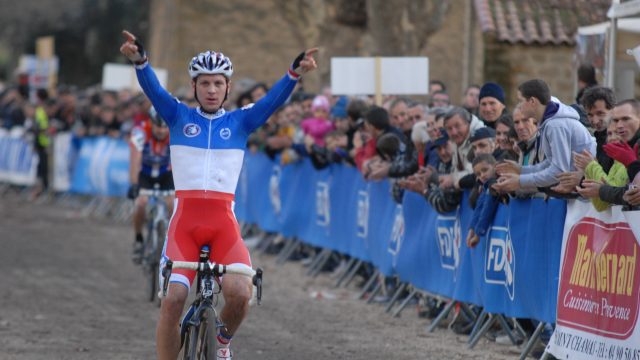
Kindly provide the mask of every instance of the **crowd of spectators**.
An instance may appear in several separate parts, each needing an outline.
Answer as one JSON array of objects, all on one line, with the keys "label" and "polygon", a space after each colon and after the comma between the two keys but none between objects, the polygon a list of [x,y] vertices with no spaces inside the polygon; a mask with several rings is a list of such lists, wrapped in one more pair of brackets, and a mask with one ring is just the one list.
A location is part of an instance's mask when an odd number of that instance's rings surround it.
[{"label": "crowd of spectators", "polygon": [[[590,199],[597,210],[602,211],[613,205],[622,205],[628,210],[640,207],[640,101],[633,99],[617,100],[612,89],[597,85],[591,76],[581,87],[575,104],[563,104],[543,80],[533,79],[520,84],[515,94],[507,94],[499,84],[492,82],[468,86],[459,102],[451,100],[444,81],[431,81],[429,99],[420,101],[400,96],[389,96],[380,104],[375,104],[370,96],[355,97],[333,96],[328,88],[316,94],[299,90],[250,137],[247,146],[250,152],[262,151],[285,166],[308,157],[315,168],[321,169],[334,164],[355,167],[367,181],[390,180],[392,200],[401,203],[406,191],[418,193],[439,213],[451,212],[460,205],[464,191],[470,191],[470,203],[476,209],[465,243],[473,248],[487,232],[500,202],[508,203],[510,198],[553,197]],[[5,133],[28,138],[40,158],[38,192],[46,190],[48,183],[47,160],[51,136],[59,132],[70,132],[77,137],[106,136],[125,140],[134,124],[147,120],[150,103],[144,96],[127,90],[107,91],[94,88],[79,90],[72,87],[59,87],[54,97],[44,90],[31,91],[25,86],[9,86],[0,89],[0,125]],[[249,106],[267,94],[268,85],[257,83],[231,98],[225,105],[230,108]],[[197,107],[197,102],[186,92],[179,100]],[[513,109],[508,109],[506,99],[517,97],[518,101]],[[589,67],[581,67],[580,71],[587,72]]]},{"label": "crowd of spectators", "polygon": [[[496,181],[489,187],[492,191],[521,198],[533,196],[592,197],[599,210],[610,204],[638,205],[639,191],[627,185],[638,173],[637,146],[640,124],[640,105],[634,98],[617,102],[612,90],[598,85],[590,75],[580,89],[578,104],[565,105],[552,96],[553,92],[542,79],[523,82],[515,94],[507,94],[499,84],[492,82],[467,87],[458,106],[453,105],[444,82],[436,80],[431,81],[429,100],[417,101],[411,98],[390,96],[375,106],[371,97],[333,96],[327,87],[318,94],[296,91],[287,103],[275,112],[266,124],[250,137],[248,144],[249,151],[263,151],[284,165],[308,157],[317,169],[335,163],[355,166],[366,180],[393,179],[393,199],[401,203],[403,191],[419,192],[439,212],[449,211],[459,204],[462,191],[477,188],[479,180],[473,169],[474,158],[481,154],[491,155],[495,161]],[[2,87],[0,94],[0,125],[7,131],[28,136],[39,156],[46,157],[50,136],[58,132],[72,132],[76,137],[101,136],[125,138],[133,126],[147,118],[150,105],[145,96],[127,90],[107,91],[94,88],[79,90],[72,87],[59,87],[54,97],[42,89],[34,91],[23,85]],[[265,83],[255,83],[226,103],[229,108],[248,106],[266,94],[268,87]],[[198,106],[193,97],[185,93],[178,99],[193,106]],[[506,98],[519,98],[515,108],[508,110]],[[590,68],[583,66],[580,70],[583,78]],[[48,187],[47,177],[44,173],[41,186]]]}]

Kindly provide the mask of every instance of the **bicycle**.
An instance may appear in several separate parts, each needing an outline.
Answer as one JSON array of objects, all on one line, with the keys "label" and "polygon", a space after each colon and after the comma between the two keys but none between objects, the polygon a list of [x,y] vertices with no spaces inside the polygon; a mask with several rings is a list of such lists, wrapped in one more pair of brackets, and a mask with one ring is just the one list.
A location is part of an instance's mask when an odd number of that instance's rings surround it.
[{"label": "bicycle", "polygon": [[146,236],[144,236],[141,264],[144,273],[147,277],[148,300],[151,302],[156,301],[159,306],[159,299],[157,296],[159,288],[159,266],[167,230],[169,223],[167,207],[165,197],[174,195],[174,190],[161,190],[157,189],[141,189],[139,194],[143,196],[148,196],[148,200],[146,210]]},{"label": "bicycle", "polygon": [[225,265],[209,262],[209,249],[207,245],[201,249],[199,262],[168,261],[162,271],[164,279],[161,297],[166,296],[170,276],[173,269],[188,269],[197,271],[196,287],[196,297],[189,307],[181,322],[181,341],[184,360],[204,360],[216,358],[216,342],[214,338],[218,329],[224,326],[220,321],[215,307],[218,301],[218,295],[222,290],[222,285],[218,278],[225,274],[237,274],[251,277],[253,285],[257,287],[256,296],[257,304],[260,305],[262,294],[262,278],[263,272],[261,268],[254,270],[239,264]]}]

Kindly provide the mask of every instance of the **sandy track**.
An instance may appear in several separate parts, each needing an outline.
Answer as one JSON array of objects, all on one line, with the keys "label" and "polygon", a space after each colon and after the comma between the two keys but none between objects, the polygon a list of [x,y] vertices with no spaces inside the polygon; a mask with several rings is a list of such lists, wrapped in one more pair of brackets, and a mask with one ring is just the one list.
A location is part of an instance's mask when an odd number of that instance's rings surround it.
[{"label": "sandy track", "polygon": [[[2,273],[0,291],[0,359],[155,359],[154,337],[158,308],[144,300],[144,280],[141,270],[133,265],[129,259],[131,232],[128,226],[109,221],[85,218],[72,208],[27,203],[14,194],[0,198],[0,269]],[[253,264],[265,268],[264,298],[262,307],[253,307],[247,320],[233,341],[237,359],[493,359],[517,358],[505,348],[483,340],[472,350],[466,350],[466,337],[459,337],[443,329],[427,335],[425,329],[427,322],[416,317],[414,308],[405,310],[400,318],[390,318],[380,305],[368,305],[353,299],[358,289],[331,289],[333,281],[324,274],[314,280],[305,276],[303,266],[293,262],[277,267],[272,256],[254,255]],[[336,299],[312,299],[308,294],[315,290],[324,290],[336,295]]]}]

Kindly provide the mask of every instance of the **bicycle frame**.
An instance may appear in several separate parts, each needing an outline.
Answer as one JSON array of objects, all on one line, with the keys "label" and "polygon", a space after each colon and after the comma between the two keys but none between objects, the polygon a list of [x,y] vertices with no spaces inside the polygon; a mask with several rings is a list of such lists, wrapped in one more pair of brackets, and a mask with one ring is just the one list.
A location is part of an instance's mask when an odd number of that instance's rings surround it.
[{"label": "bicycle frame", "polygon": [[[209,256],[208,248],[201,250],[199,262],[176,262],[174,267],[197,270],[196,287],[196,298],[190,306],[181,323],[181,342],[184,347],[184,359],[206,359],[212,356],[211,352],[216,349],[212,337],[213,330],[225,326],[220,321],[215,307],[218,295],[222,290],[222,285],[217,279],[225,273],[234,273],[252,277],[252,282],[257,288],[257,301],[260,305],[262,290],[262,269],[258,268],[256,271],[242,267],[238,267],[236,264],[229,266],[208,262]],[[174,261],[168,260],[162,272],[164,279],[162,291],[163,297],[167,293],[170,276],[174,265]],[[215,328],[208,326],[213,324]]]}]

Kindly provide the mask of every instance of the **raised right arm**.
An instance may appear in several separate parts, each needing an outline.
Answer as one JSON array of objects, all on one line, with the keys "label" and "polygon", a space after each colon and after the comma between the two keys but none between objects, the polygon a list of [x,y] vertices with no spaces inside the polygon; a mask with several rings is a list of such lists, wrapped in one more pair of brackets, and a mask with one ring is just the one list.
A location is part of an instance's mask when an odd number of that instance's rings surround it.
[{"label": "raised right arm", "polygon": [[165,119],[170,127],[175,123],[176,114],[178,110],[179,102],[161,86],[154,72],[148,62],[148,58],[141,43],[136,38],[134,35],[125,30],[122,32],[126,39],[120,48],[120,52],[128,58],[135,66],[139,83],[145,94],[150,100],[157,111]]}]

